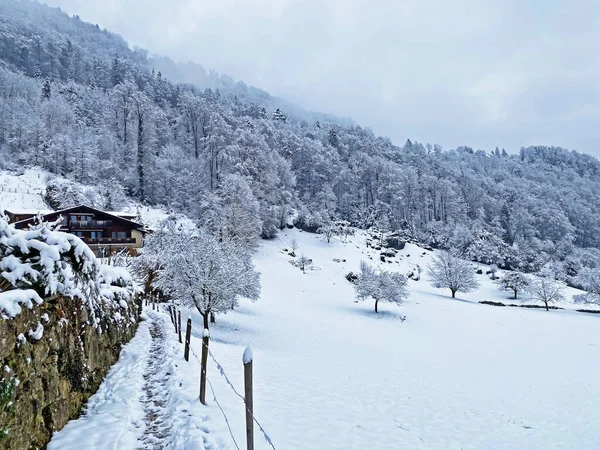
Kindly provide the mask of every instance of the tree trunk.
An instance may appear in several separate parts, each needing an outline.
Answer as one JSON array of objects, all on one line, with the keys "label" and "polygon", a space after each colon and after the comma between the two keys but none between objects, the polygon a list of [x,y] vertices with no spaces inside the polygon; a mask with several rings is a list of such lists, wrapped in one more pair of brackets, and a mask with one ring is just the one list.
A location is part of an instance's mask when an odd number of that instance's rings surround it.
[{"label": "tree trunk", "polygon": [[452,298],[455,298],[456,290],[452,289],[451,290],[452,294]]},{"label": "tree trunk", "polygon": [[204,405],[206,405],[206,385],[207,373],[206,375],[209,344],[209,337],[205,330],[209,330],[209,318],[210,312],[206,312],[206,313],[202,315],[203,319],[203,330],[201,362],[201,368],[200,391],[200,402]]},{"label": "tree trunk", "polygon": [[210,323],[215,323],[216,321],[214,313],[211,312],[210,315]]},{"label": "tree trunk", "polygon": [[546,311],[549,311],[548,301],[547,303],[545,300],[544,304],[545,302],[545,307]]},{"label": "tree trunk", "polygon": [[514,290],[514,299],[517,299],[517,290]]},{"label": "tree trunk", "polygon": [[375,312],[378,313],[378,304],[379,300],[376,300],[375,303]]}]

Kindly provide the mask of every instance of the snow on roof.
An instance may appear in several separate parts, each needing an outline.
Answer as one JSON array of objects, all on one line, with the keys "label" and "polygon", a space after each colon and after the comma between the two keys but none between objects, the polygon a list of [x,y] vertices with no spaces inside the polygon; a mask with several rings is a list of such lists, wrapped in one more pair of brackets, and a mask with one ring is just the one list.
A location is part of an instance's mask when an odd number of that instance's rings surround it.
[{"label": "snow on roof", "polygon": [[16,215],[37,215],[38,213],[43,215],[53,213],[51,212],[55,212],[51,210],[37,209],[21,209],[12,208],[8,209],[5,209],[5,212]]},{"label": "snow on roof", "polygon": [[138,215],[136,213],[132,213],[115,211],[104,211],[109,214],[114,215],[125,218],[127,217],[134,218]]}]

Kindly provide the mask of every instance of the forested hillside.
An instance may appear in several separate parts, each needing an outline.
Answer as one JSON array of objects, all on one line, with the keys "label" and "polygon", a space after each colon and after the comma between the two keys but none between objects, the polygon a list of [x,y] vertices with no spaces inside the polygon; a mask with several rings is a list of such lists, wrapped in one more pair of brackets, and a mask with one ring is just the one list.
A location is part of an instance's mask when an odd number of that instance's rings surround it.
[{"label": "forested hillside", "polygon": [[596,267],[600,259],[600,163],[593,157],[554,147],[530,147],[513,156],[497,149],[490,152],[463,147],[446,151],[437,145],[407,141],[400,147],[366,129],[273,108],[272,98],[242,84],[222,83],[222,89],[199,89],[193,85],[173,83],[151,68],[147,52],[129,48],[123,38],[51,8],[27,1],[0,0],[0,163],[4,169],[18,169],[31,164],[87,184],[98,185],[116,194],[123,192],[149,204],[163,204],[192,217],[208,228],[228,228],[233,233],[271,238],[291,220],[309,231],[328,226],[334,220],[345,220],[356,226],[402,231],[408,237],[436,247],[456,249],[470,259],[533,272],[548,264],[560,275],[574,277],[582,266]]}]

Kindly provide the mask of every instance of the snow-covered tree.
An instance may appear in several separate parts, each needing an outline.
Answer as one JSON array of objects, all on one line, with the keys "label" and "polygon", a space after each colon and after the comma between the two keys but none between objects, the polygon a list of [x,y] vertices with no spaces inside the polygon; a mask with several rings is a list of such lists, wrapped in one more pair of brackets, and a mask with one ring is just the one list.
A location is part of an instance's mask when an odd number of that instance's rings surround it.
[{"label": "snow-covered tree", "polygon": [[178,230],[166,238],[159,250],[162,262],[155,285],[181,303],[197,309],[203,318],[204,328],[208,329],[211,315],[223,314],[232,309],[241,297],[257,300],[260,292],[259,274],[255,270],[250,254],[244,249],[230,241],[220,241],[214,236],[203,230],[192,233]]},{"label": "snow-covered tree", "polygon": [[596,268],[583,268],[579,273],[575,279],[578,285],[587,292],[579,295],[574,298],[577,303],[583,303],[600,304],[600,269]]},{"label": "snow-covered tree", "polygon": [[325,239],[327,243],[330,243],[331,239],[335,236],[337,235],[338,229],[333,222],[329,221],[328,222],[318,229],[318,233],[322,234]]},{"label": "snow-covered tree", "polygon": [[504,291],[513,291],[514,295],[514,299],[517,299],[517,294],[521,291],[526,290],[529,284],[529,280],[526,276],[521,273],[516,272],[512,272],[506,274],[503,278],[498,281],[498,286],[499,290]]},{"label": "snow-covered tree", "polygon": [[531,279],[527,288],[527,290],[532,300],[543,302],[548,312],[549,308],[549,304],[564,301],[565,299],[564,291],[565,285],[560,281],[554,280],[553,278],[546,276],[536,276]]},{"label": "snow-covered tree", "polygon": [[405,299],[409,297],[409,293],[406,287],[407,283],[407,279],[404,275],[397,273],[373,268],[363,261],[360,267],[360,273],[354,286],[357,298],[361,300],[371,299],[375,300],[374,309],[377,314],[378,310],[378,305],[380,301],[401,304]]},{"label": "snow-covered tree", "polygon": [[259,215],[259,203],[255,198],[245,178],[239,175],[232,174],[225,176],[216,192],[210,196],[211,200],[207,204],[204,221],[214,234],[223,240],[230,241],[247,248],[254,247],[261,231],[261,223]]},{"label": "snow-covered tree", "polygon": [[489,269],[491,274],[491,278],[492,280],[496,280],[496,275],[498,271],[498,266],[495,264],[491,264]]},{"label": "snow-covered tree", "polygon": [[432,286],[439,288],[447,288],[451,290],[452,298],[455,298],[456,292],[470,292],[478,288],[479,284],[476,279],[471,264],[448,252],[440,251],[434,254],[429,265],[429,276]]}]

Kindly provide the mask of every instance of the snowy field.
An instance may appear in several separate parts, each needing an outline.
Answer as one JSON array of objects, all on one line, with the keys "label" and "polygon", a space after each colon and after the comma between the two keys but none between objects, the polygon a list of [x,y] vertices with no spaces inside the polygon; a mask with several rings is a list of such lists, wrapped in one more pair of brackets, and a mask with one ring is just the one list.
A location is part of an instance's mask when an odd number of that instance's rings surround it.
[{"label": "snowy field", "polygon": [[[477,275],[482,285],[478,291],[451,299],[449,290],[430,288],[425,269],[422,281],[409,281],[411,297],[404,305],[380,304],[380,313],[374,314],[372,302],[355,303],[352,285],[343,276],[349,271],[358,271],[361,258],[378,265],[378,252],[365,249],[363,235],[357,235],[351,243],[325,243],[318,236],[291,230],[277,240],[264,242],[255,261],[262,275],[262,297],[257,303],[243,302],[238,310],[217,318],[212,333],[211,348],[238,390],[242,391],[242,354],[247,344],[253,346],[255,361],[255,414],[278,449],[600,449],[599,385],[596,377],[600,364],[599,316],[567,311],[481,306],[479,300],[507,301],[512,293],[499,291],[485,275]],[[209,407],[201,407],[196,400],[199,372],[197,361],[183,362],[177,353],[174,333],[170,332],[171,348],[164,354],[173,361],[164,387],[174,391],[157,414],[172,417],[160,447],[147,446],[150,438],[142,438],[140,448],[206,449],[235,448],[225,422],[209,391]],[[106,382],[90,406],[90,416],[69,424],[50,448],[84,448],[65,445],[75,437],[124,434],[132,438],[154,434],[143,422],[138,403],[148,395],[141,389],[124,390],[136,413],[117,412],[113,421],[107,393],[115,387]],[[240,447],[245,445],[243,405],[211,361],[207,372]],[[417,265],[426,268],[431,253],[409,244],[387,267],[406,273]],[[116,368],[129,377],[142,377],[131,362],[148,360],[148,345],[138,336],[128,352]],[[281,249],[289,247],[290,236],[299,241],[298,253],[313,258],[316,269],[305,274],[289,263],[290,257]],[[195,329],[192,347],[200,354],[200,315],[192,312]],[[98,445],[85,448],[125,448],[97,438]],[[256,449],[271,449],[257,429]],[[138,423],[123,432],[123,416]],[[142,324],[140,333],[148,333],[149,324]],[[93,413],[105,404],[104,415]],[[191,423],[195,428],[185,434]]]},{"label": "snowy field", "polygon": [[43,194],[45,187],[46,174],[42,171],[35,169],[27,169],[22,174],[18,175],[10,173],[4,171],[0,171],[0,210],[15,208],[22,210],[47,210],[49,209],[43,200]]}]

